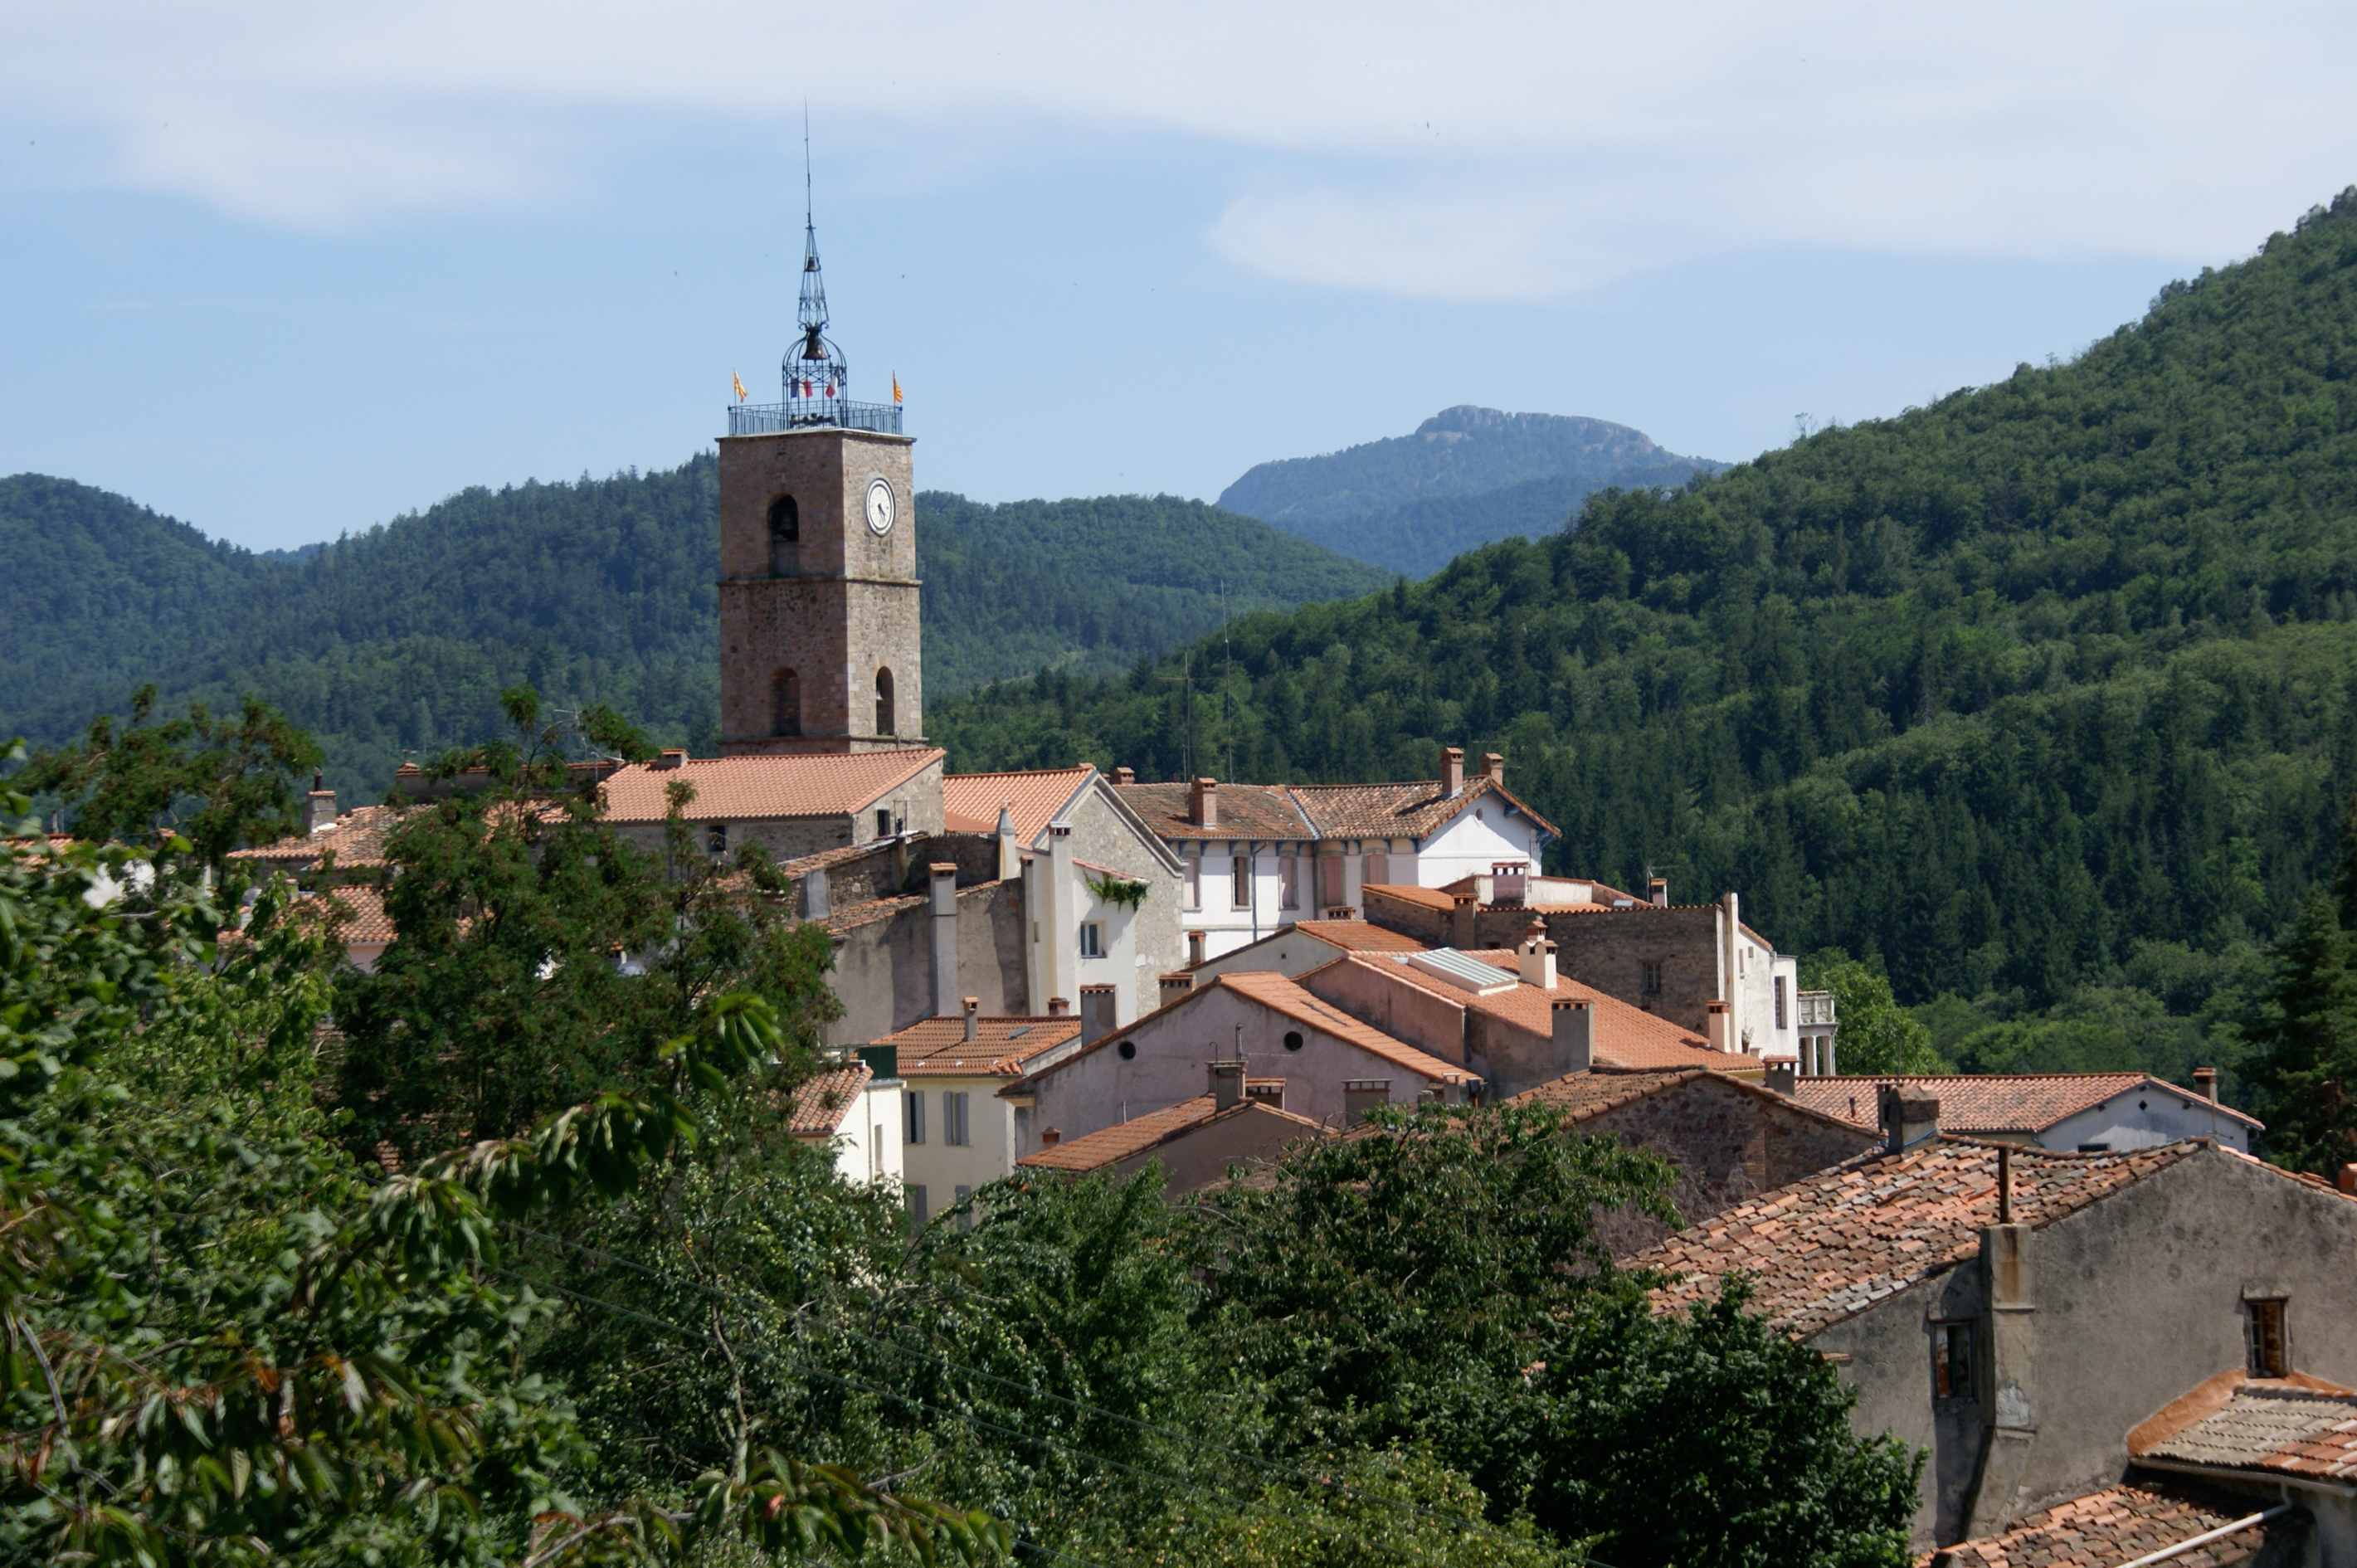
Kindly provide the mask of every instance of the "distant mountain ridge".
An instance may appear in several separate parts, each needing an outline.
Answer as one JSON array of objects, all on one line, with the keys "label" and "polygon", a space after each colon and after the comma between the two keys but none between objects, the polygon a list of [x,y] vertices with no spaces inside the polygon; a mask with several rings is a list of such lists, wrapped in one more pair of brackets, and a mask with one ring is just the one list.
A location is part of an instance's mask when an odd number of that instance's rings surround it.
[{"label": "distant mountain ridge", "polygon": [[1611,487],[1674,486],[1725,465],[1673,453],[1634,428],[1595,418],[1501,411],[1467,404],[1443,410],[1405,436],[1385,438],[1319,456],[1258,464],[1222,492],[1218,504],[1372,564],[1420,578],[1464,551],[1512,535],[1534,535],[1561,527],[1591,493]]}]

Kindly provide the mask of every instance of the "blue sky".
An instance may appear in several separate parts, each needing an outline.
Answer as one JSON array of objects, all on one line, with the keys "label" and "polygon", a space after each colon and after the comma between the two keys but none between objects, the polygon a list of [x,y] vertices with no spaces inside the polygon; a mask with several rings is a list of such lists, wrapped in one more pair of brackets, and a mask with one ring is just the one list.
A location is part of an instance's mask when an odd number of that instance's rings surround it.
[{"label": "blue sky", "polygon": [[285,546],[365,526],[468,486],[676,464],[718,430],[731,371],[773,397],[799,261],[802,102],[813,122],[818,219],[835,324],[860,397],[906,387],[920,483],[990,499],[1142,490],[1211,497],[1251,463],[1394,435],[1456,402],[1614,418],[1684,452],[1736,460],[1790,439],[1797,418],[1868,418],[2080,347],[2137,316],[2161,282],[2238,256],[2357,177],[2357,97],[2343,91],[2357,25],[2327,6],[1717,5],[1479,7],[1342,5],[0,5],[0,473],[33,469],[105,486],[246,545]]}]

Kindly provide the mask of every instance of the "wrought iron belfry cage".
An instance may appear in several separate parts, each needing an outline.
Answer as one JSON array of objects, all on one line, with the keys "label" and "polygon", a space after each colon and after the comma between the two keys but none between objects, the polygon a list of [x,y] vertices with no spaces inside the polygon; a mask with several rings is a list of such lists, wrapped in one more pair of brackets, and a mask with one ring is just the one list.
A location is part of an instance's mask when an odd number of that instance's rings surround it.
[{"label": "wrought iron belfry cage", "polygon": [[826,337],[827,309],[813,220],[806,209],[805,248],[798,310],[799,336],[785,353],[781,367],[782,403],[776,405],[733,404],[729,409],[730,435],[767,434],[802,426],[835,426],[899,435],[902,426],[899,403],[856,403],[848,399],[847,363],[839,348]]}]

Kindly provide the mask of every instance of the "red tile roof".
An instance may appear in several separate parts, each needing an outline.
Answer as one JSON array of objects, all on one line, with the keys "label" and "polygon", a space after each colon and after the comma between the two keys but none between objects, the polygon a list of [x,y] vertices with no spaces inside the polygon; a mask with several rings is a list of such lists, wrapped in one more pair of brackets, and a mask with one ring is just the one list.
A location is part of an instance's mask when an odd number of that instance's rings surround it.
[{"label": "red tile roof", "polygon": [[[1426,945],[1415,939],[1362,920],[1298,920],[1291,928],[1346,951],[1402,953],[1426,950]],[[1289,928],[1280,928],[1278,936]]]},{"label": "red tile roof", "polygon": [[[1541,1036],[1553,1035],[1552,1001],[1565,998],[1587,1000],[1593,1008],[1592,1059],[1605,1067],[1622,1069],[1693,1068],[1728,1073],[1755,1073],[1762,1069],[1755,1058],[1712,1049],[1706,1040],[1661,1017],[1559,974],[1552,993],[1521,983],[1489,995],[1477,995],[1392,958],[1353,958],[1350,961],[1383,964],[1383,972],[1444,998]],[[1476,950],[1465,955],[1512,973],[1517,966],[1517,955],[1504,950]]]},{"label": "red tile roof", "polygon": [[382,891],[374,887],[345,886],[302,900],[298,911],[338,923],[334,929],[347,947],[381,946],[392,944],[397,934],[386,911]]},{"label": "red tile roof", "polygon": [[988,831],[995,832],[1002,806],[1010,807],[1017,843],[1026,847],[1032,846],[1049,824],[1089,781],[1095,770],[1087,764],[1066,768],[950,775],[943,779],[944,810],[967,820],[988,822]]},{"label": "red tile roof", "polygon": [[2131,1432],[2126,1446],[2134,1460],[2193,1465],[2208,1469],[2348,1483],[2357,1473],[2357,1391],[2300,1374],[2287,1379],[2256,1379],[2236,1369],[2213,1377]]},{"label": "red tile roof", "polygon": [[[1288,977],[1270,972],[1249,972],[1217,975],[1214,985],[1224,986],[1286,1016],[1300,1022],[1434,1082],[1478,1080],[1479,1075],[1465,1068],[1438,1058],[1378,1030],[1327,1004]],[[1345,957],[1335,962],[1367,961]],[[1209,986],[1187,994],[1204,995]],[[1184,1004],[1184,997],[1173,1005]]]},{"label": "red tile roof", "polygon": [[[1878,1124],[1878,1086],[1886,1083],[1930,1092],[1940,1100],[1943,1129],[1965,1133],[2035,1133],[2118,1097],[2157,1090],[2197,1104],[2207,1103],[2193,1092],[2143,1073],[2045,1074],[1803,1078],[1797,1082],[1794,1098],[1820,1112],[1870,1128]],[[2253,1130],[2263,1130],[2263,1123],[2223,1104],[2215,1107],[2220,1116]]]},{"label": "red tile roof", "polygon": [[[1631,1267],[1658,1269],[1682,1277],[1654,1293],[1657,1307],[1673,1308],[1716,1296],[1719,1276],[1739,1269],[1754,1277],[1753,1308],[1797,1337],[1806,1337],[1976,1253],[1980,1229],[1996,1222],[1998,1146],[1945,1135],[1901,1154],[1870,1153],[1726,1210],[1630,1261]],[[2040,1228],[2201,1152],[2206,1145],[2190,1142],[2106,1155],[2062,1155],[2034,1148],[2010,1150],[2015,1221]]]},{"label": "red tile roof", "polygon": [[1241,1115],[1275,1116],[1297,1125],[1299,1136],[1321,1136],[1328,1131],[1319,1123],[1253,1100],[1242,1100],[1223,1112],[1214,1112],[1214,1098],[1207,1093],[1158,1111],[1026,1155],[1016,1163],[1022,1166],[1082,1172],[1102,1168],[1150,1151],[1200,1127]]},{"label": "red tile roof", "polygon": [[966,1041],[963,1017],[944,1016],[926,1019],[873,1042],[898,1047],[898,1064],[900,1076],[1021,1077],[1029,1062],[1046,1051],[1079,1038],[1082,1025],[1076,1016],[986,1015],[976,1019],[976,1039]]},{"label": "red tile roof", "polygon": [[[2002,1534],[1946,1547],[1944,1562],[1955,1568],[2113,1568],[2205,1534],[2264,1509],[2266,1502],[2212,1494],[2202,1488],[2148,1484],[2115,1486],[2039,1510]],[[2170,1560],[2171,1568],[2220,1568],[2250,1561],[2266,1543],[2266,1526],[2256,1525]],[[1923,1565],[1942,1558],[1929,1552],[1917,1561]]]},{"label": "red tile roof", "polygon": [[403,818],[403,809],[381,805],[360,806],[343,813],[333,826],[314,833],[299,834],[264,845],[231,852],[231,860],[263,863],[289,869],[307,868],[332,849],[338,868],[375,867],[383,866],[382,842],[386,832]]},{"label": "red tile roof", "polygon": [[856,1063],[826,1070],[798,1087],[793,1093],[793,1108],[789,1123],[789,1133],[797,1138],[829,1139],[835,1137],[874,1075],[866,1063]]},{"label": "red tile roof", "polygon": [[945,757],[942,749],[915,747],[846,754],[690,758],[673,768],[645,762],[619,768],[602,784],[607,820],[619,823],[661,822],[668,815],[667,789],[683,780],[694,786],[695,796],[682,813],[690,822],[726,822],[846,815],[864,811]]},{"label": "red tile roof", "polygon": [[1180,782],[1116,784],[1121,798],[1163,839],[1313,841],[1318,835],[1286,787],[1222,782],[1217,789],[1219,825],[1206,828],[1189,822],[1191,783]]},{"label": "red tile roof", "polygon": [[1469,777],[1456,797],[1445,796],[1437,780],[1372,784],[1291,786],[1289,790],[1306,815],[1324,837],[1426,837],[1488,796],[1494,796],[1536,823],[1550,835],[1560,836],[1555,829],[1501,787],[1483,776]]},{"label": "red tile roof", "polygon": [[1362,886],[1362,894],[1379,894],[1402,901],[1445,912],[1453,911],[1456,906],[1456,897],[1445,890],[1411,885],[1371,884]]},{"label": "red tile roof", "polygon": [[904,912],[930,903],[930,895],[920,894],[897,897],[848,906],[831,911],[824,921],[826,929],[833,935],[841,936],[852,930],[887,919]]}]

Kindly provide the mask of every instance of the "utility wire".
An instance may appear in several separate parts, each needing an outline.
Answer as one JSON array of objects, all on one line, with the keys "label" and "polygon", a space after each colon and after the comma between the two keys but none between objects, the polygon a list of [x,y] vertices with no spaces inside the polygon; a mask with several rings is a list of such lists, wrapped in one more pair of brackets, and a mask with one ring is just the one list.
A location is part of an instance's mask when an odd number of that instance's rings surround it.
[{"label": "utility wire", "polygon": [[[968,1366],[836,1323],[829,1326],[849,1337],[895,1354],[1009,1389],[1182,1444],[1204,1448],[1274,1476],[1322,1487],[1356,1499],[1416,1514],[1428,1520],[1518,1545],[1532,1544],[1481,1520],[1439,1511],[1414,1502],[1367,1492],[1344,1482],[1292,1467],[1139,1419],[1048,1391],[1032,1384]],[[727,1303],[729,1296],[716,1287],[668,1275],[648,1266],[582,1243],[533,1230],[513,1221],[502,1221],[511,1230],[670,1284],[683,1285]],[[1597,1568],[1611,1568],[1611,1564],[1589,1556],[1583,1560]],[[1121,1463],[1089,1455],[1108,1464]]]}]

